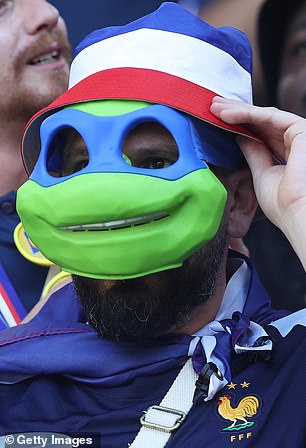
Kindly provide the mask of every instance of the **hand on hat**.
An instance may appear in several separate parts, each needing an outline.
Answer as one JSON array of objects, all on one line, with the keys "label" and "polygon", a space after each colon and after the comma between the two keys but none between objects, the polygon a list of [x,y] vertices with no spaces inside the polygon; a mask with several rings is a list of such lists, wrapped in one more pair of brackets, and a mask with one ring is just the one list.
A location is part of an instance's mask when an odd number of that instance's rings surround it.
[{"label": "hand on hat", "polygon": [[[252,172],[255,192],[260,206],[268,218],[283,231],[295,250],[306,270],[306,120],[296,115],[273,108],[265,108],[253,106],[238,101],[215,97],[211,106],[211,112],[219,118],[230,124],[246,124],[266,144],[240,136],[236,138]],[[271,156],[271,151],[287,163],[275,165]]]}]

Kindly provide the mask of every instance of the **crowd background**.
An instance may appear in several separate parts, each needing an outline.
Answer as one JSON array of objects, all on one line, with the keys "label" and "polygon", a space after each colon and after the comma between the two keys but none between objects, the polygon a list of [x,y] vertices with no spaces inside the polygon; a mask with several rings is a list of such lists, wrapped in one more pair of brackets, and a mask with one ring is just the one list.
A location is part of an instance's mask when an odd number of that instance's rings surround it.
[{"label": "crowd background", "polygon": [[[71,1],[55,0],[49,2],[56,6],[65,20],[68,30],[69,39],[73,50],[81,40],[94,29],[102,28],[107,26],[118,25],[122,25],[140,17],[153,11],[163,2],[160,0],[152,0],[148,1],[138,0],[133,0],[128,2],[124,0],[103,1],[99,0],[89,0],[89,2],[84,2],[84,0],[73,0],[73,8]],[[188,3],[191,9],[196,7],[198,12],[203,1],[201,0],[185,0],[186,4]]]}]

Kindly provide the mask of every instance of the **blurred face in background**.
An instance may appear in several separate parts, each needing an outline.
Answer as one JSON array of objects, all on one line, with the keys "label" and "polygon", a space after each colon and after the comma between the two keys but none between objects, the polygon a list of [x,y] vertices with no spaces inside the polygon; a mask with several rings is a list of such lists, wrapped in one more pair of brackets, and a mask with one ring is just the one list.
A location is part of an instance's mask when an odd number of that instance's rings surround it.
[{"label": "blurred face in background", "polygon": [[296,10],[289,21],[283,47],[283,52],[280,63],[279,78],[277,94],[278,107],[300,115],[306,118],[306,5],[304,1]]},{"label": "blurred face in background", "polygon": [[1,98],[0,105],[0,118],[5,114],[6,120],[23,117],[26,121],[38,110],[48,104],[67,88],[69,68],[71,57],[66,27],[56,8],[44,0],[0,0],[0,94]]}]

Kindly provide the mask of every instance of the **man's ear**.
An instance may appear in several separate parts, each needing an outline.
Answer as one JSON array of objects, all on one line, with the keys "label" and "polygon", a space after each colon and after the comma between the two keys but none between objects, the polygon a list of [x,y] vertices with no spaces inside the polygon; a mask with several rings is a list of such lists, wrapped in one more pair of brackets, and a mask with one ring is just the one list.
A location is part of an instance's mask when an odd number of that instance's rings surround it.
[{"label": "man's ear", "polygon": [[228,234],[230,238],[243,238],[249,229],[258,205],[253,186],[252,176],[248,166],[238,171],[231,173],[227,180],[226,185],[228,192],[228,202],[227,207],[229,215]]}]

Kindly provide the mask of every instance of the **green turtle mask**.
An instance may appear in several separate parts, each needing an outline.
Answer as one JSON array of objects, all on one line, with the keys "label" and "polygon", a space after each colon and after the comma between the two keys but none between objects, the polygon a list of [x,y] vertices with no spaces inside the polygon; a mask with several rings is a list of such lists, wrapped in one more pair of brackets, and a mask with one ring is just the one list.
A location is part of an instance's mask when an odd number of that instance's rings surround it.
[{"label": "green turtle mask", "polygon": [[38,160],[29,180],[18,190],[17,207],[27,235],[47,258],[67,271],[82,276],[105,279],[127,279],[181,266],[188,256],[214,237],[220,224],[227,196],[223,185],[207,166],[209,160],[192,119],[186,115],[166,106],[130,101],[97,101],[69,106],[45,119],[41,126],[41,145]]}]

